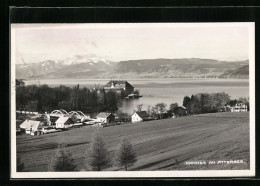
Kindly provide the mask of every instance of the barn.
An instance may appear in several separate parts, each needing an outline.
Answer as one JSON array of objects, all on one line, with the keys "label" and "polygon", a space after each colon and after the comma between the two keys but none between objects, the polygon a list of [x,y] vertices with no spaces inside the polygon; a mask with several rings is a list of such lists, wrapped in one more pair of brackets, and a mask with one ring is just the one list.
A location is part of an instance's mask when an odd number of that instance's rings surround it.
[{"label": "barn", "polygon": [[67,128],[72,127],[73,123],[74,123],[70,117],[66,117],[62,116],[61,117],[60,116],[56,122],[55,121],[56,125],[56,128]]},{"label": "barn", "polygon": [[36,135],[37,132],[39,127],[43,125],[44,124],[40,121],[30,120],[25,120],[20,126],[20,130],[23,134],[24,133],[31,135]]},{"label": "barn", "polygon": [[111,113],[102,112],[100,113],[96,116],[98,122],[107,123],[109,123],[115,121],[115,115]]}]

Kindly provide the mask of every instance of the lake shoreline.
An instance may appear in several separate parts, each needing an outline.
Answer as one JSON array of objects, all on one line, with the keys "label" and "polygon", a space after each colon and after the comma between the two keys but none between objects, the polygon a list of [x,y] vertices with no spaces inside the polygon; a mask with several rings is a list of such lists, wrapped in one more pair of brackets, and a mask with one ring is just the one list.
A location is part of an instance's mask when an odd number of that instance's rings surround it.
[{"label": "lake shoreline", "polygon": [[[241,97],[249,97],[249,79],[205,79],[169,78],[149,78],[143,79],[124,79],[126,80],[137,89],[140,90],[140,95],[144,96],[138,99],[123,100],[122,105],[119,106],[119,110],[128,113],[132,113],[138,104],[143,104],[145,109],[149,106],[153,106],[158,103],[162,102],[167,104],[168,107],[172,103],[176,102],[181,106],[183,101],[184,96],[191,96],[192,94],[205,93],[217,93],[224,92],[230,95],[232,99],[237,99]],[[105,85],[105,84],[112,79],[51,79],[49,80],[25,81],[25,85],[33,85],[31,84],[40,85],[46,84],[50,87],[58,87],[61,85],[72,87],[78,85],[78,83],[81,88],[85,87],[90,88],[101,87]]]}]

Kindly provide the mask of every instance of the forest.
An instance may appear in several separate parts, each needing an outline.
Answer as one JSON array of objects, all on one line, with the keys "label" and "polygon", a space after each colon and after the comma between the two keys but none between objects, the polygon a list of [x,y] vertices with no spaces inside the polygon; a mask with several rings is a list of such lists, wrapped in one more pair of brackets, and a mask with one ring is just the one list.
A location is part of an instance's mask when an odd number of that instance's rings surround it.
[{"label": "forest", "polygon": [[26,86],[20,85],[16,87],[16,110],[25,111],[39,112],[41,113],[46,112],[50,112],[56,109],[60,109],[61,108],[69,111],[74,110],[79,110],[85,113],[93,113],[103,111],[114,111],[118,109],[118,104],[121,100],[121,96],[114,92],[105,92],[103,88],[96,88],[90,89],[85,87],[81,88],[77,85],[71,88],[66,86],[62,85],[53,88],[46,85],[30,85]]},{"label": "forest", "polygon": [[[71,88],[63,85],[56,87],[50,87],[47,85],[31,85],[25,86],[20,80],[16,85],[16,110],[23,111],[40,112],[38,113],[50,112],[57,109],[64,109],[68,111],[75,110],[79,110],[85,113],[95,113],[105,111],[113,112],[117,110],[121,103],[122,98],[125,96],[123,91],[120,95],[112,91],[107,92],[102,88],[96,87],[91,89],[85,87],[81,88],[77,85]],[[191,115],[195,114],[210,113],[218,112],[227,105],[233,106],[237,103],[245,103],[249,109],[249,98],[231,99],[227,93],[221,92],[223,93],[201,93],[184,97],[182,105],[187,109],[187,114]],[[148,105],[147,112],[150,116],[156,116],[160,113],[162,119],[162,114],[167,111],[165,103],[159,103],[152,107]],[[187,115],[179,112],[178,103],[173,103],[169,106],[169,110],[177,115]],[[143,104],[140,104],[135,111],[141,111]],[[125,113],[121,117],[126,118]]]}]

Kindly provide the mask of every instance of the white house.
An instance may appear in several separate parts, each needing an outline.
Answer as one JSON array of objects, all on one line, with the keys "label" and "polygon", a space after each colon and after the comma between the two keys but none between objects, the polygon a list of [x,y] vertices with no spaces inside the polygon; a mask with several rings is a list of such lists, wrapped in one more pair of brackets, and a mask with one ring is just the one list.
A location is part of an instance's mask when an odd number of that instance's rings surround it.
[{"label": "white house", "polygon": [[21,124],[20,125],[20,129],[21,131],[26,133],[27,134],[32,135],[36,135],[36,133],[38,130],[39,126],[43,125],[42,124],[42,122],[33,120],[26,120]]},{"label": "white house", "polygon": [[143,121],[151,119],[150,118],[149,114],[145,111],[138,111],[140,112],[135,112],[131,117],[132,124],[133,123],[142,122]]},{"label": "white house", "polygon": [[111,113],[102,112],[100,113],[96,116],[97,120],[95,121],[105,123],[109,123],[115,120],[115,115]]},{"label": "white house", "polygon": [[60,116],[56,122],[55,121],[56,127],[57,128],[67,128],[72,127],[73,123],[74,123],[70,117],[66,117],[62,116],[61,117]]},{"label": "white house", "polygon": [[247,112],[247,105],[243,103],[235,103],[237,104],[233,107],[231,107],[231,112]]}]

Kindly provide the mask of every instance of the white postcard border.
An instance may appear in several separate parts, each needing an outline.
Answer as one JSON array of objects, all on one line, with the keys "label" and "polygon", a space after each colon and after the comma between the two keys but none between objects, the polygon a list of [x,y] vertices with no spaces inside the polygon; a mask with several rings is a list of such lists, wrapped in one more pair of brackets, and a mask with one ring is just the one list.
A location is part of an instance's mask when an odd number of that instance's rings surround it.
[{"label": "white postcard border", "polygon": [[[225,24],[228,26],[244,26],[248,27],[249,33],[249,84],[250,106],[250,170],[196,170],[166,171],[108,171],[96,172],[92,171],[86,172],[16,172],[16,126],[12,124],[16,122],[15,83],[15,29],[11,29],[11,57],[10,66],[11,78],[10,76],[11,84],[10,90],[11,94],[11,100],[10,131],[11,137],[10,141],[11,149],[11,179],[18,178],[110,178],[114,179],[119,178],[149,178],[156,177],[160,178],[189,177],[250,177],[255,176],[255,22],[226,22],[224,23],[149,23],[150,24],[157,24],[163,26],[171,24],[180,24],[185,27],[189,24],[193,26],[200,24],[200,26],[206,26],[206,24],[213,26],[219,24]],[[133,23],[136,25],[140,24],[144,24],[147,26],[148,23],[137,23]],[[100,23],[95,25],[102,26]],[[117,25],[122,25],[126,23],[117,24]],[[95,24],[91,24],[92,26]],[[10,24],[10,28],[12,27]]]}]

